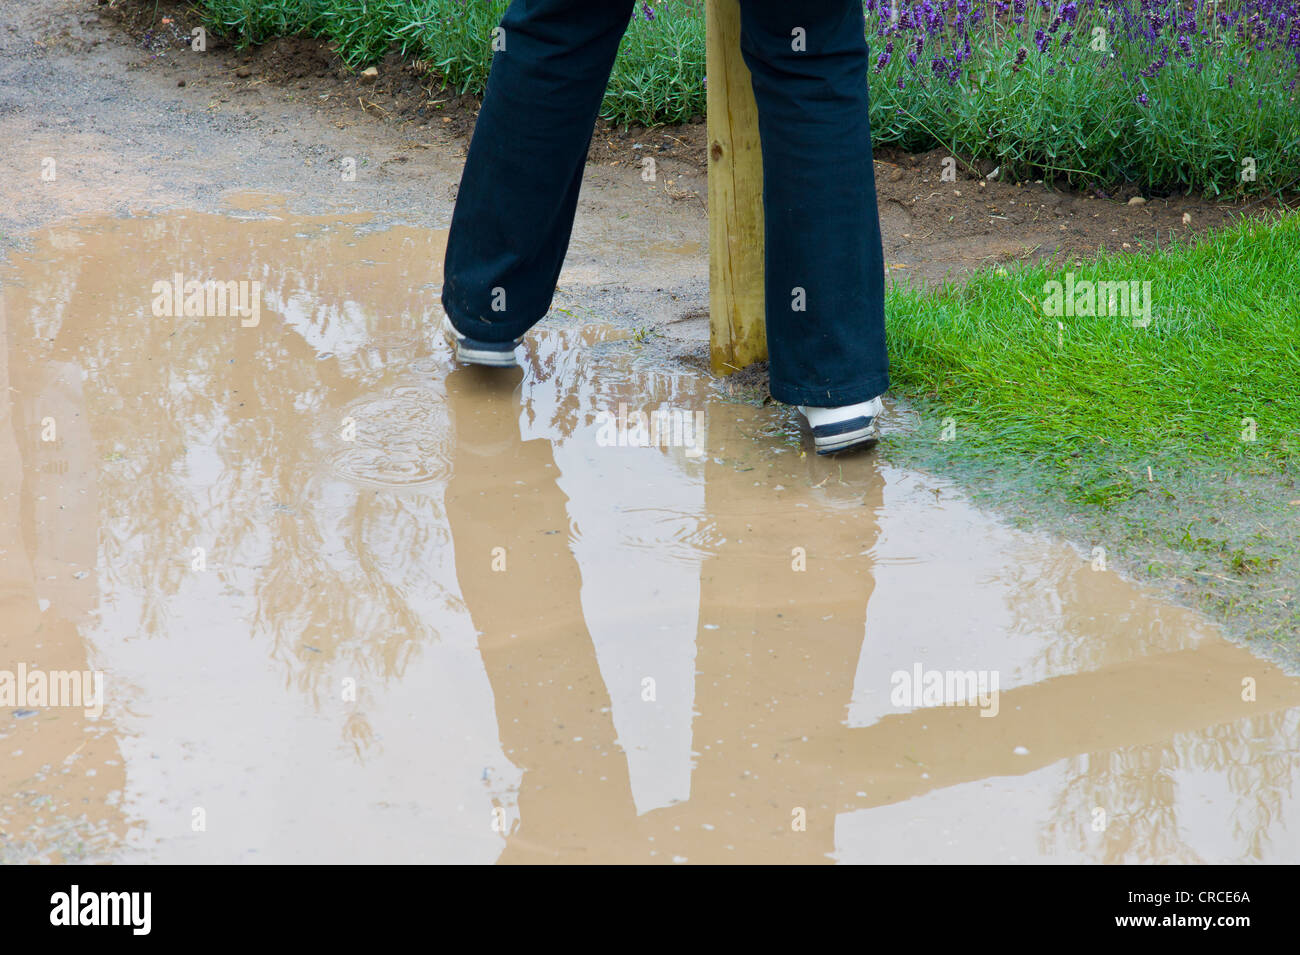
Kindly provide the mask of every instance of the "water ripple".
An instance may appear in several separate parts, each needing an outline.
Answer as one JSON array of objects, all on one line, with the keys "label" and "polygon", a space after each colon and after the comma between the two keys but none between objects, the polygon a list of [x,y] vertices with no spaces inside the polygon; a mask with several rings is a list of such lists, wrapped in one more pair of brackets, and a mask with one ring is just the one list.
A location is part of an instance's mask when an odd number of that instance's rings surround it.
[{"label": "water ripple", "polygon": [[343,408],[342,417],[355,422],[355,436],[349,441],[344,439],[342,427],[329,438],[337,446],[328,459],[330,470],[346,480],[385,488],[410,488],[445,483],[450,473],[453,450],[452,428],[444,397],[427,387],[401,386],[382,394],[366,396]]}]

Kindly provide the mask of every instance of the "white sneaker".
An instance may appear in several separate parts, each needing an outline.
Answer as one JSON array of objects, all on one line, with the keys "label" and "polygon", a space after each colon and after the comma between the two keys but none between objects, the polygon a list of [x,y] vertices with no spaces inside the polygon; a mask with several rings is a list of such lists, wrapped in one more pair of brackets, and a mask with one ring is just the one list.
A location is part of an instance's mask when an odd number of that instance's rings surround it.
[{"label": "white sneaker", "polygon": [[858,446],[868,446],[879,441],[877,421],[883,410],[881,399],[877,397],[866,402],[836,407],[798,406],[798,410],[805,415],[813,434],[816,453],[826,454]]},{"label": "white sneaker", "polygon": [[469,338],[454,328],[448,316],[444,313],[441,327],[444,335],[451,346],[456,359],[463,363],[497,367],[512,367],[517,365],[514,350],[522,339],[517,339],[511,342],[497,343],[485,342]]}]

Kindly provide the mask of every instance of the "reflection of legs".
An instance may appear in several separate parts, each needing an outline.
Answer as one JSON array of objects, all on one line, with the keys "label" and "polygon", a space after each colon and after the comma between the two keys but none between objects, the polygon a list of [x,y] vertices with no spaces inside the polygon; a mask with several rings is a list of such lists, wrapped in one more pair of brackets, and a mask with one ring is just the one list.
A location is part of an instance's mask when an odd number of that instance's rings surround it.
[{"label": "reflection of legs", "polygon": [[889,387],[885,347],[883,258],[872,160],[867,83],[868,57],[862,6],[858,0],[742,0],[742,54],[749,67],[759,113],[763,158],[766,231],[766,292],[771,394],[779,401],[797,405],[836,406],[868,401]]},{"label": "reflection of legs", "polygon": [[[846,466],[857,506],[835,506],[824,500],[833,492],[805,495],[790,491],[761,501],[728,493],[727,467],[705,462],[706,509],[720,544],[700,568],[702,618],[718,628],[699,631],[693,749],[701,753],[692,780],[692,798],[707,806],[719,807],[710,853],[696,848],[691,861],[822,863],[834,849],[834,825],[843,792],[861,787],[842,771],[843,756],[811,752],[829,740],[832,752],[853,746],[852,732],[843,725],[863,644],[868,604],[875,589],[871,551],[880,533],[876,516],[885,484],[873,462],[866,458],[858,471]],[[792,489],[826,481],[826,471],[811,459],[788,461],[767,478]],[[807,831],[792,830],[793,810],[805,810]],[[738,429],[734,439],[726,432],[710,437],[724,445],[742,437]],[[806,553],[806,569],[797,569],[794,548]]]},{"label": "reflection of legs", "polygon": [[501,49],[495,54],[483,104],[471,142],[451,226],[445,264],[444,308],[460,332],[486,342],[505,342],[519,337],[547,313],[567,249],[590,139],[620,40],[630,18],[633,0],[514,0],[502,21]]},{"label": "reflection of legs", "polygon": [[[594,861],[624,842],[638,828],[624,755],[617,743],[609,698],[582,615],[579,571],[568,545],[567,499],[556,483],[557,471],[549,441],[519,439],[517,410],[506,387],[494,395],[472,385],[485,379],[463,368],[447,376],[448,400],[457,419],[457,455],[445,498],[460,588],[479,636],[479,646],[494,695],[503,751],[523,772],[518,801],[521,827],[509,840],[502,860],[553,858],[560,852],[581,850],[581,861]],[[504,570],[494,570],[494,549],[504,548]],[[579,861],[577,856],[560,855],[560,861]]]}]

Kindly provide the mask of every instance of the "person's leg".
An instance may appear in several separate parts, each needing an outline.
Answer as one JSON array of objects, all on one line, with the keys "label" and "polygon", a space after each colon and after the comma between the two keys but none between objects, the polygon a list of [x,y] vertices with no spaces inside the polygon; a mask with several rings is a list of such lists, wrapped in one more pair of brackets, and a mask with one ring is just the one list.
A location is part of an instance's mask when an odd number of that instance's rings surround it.
[{"label": "person's leg", "polygon": [[621,38],[629,22],[634,0],[514,0],[501,22],[503,48],[497,49],[466,162],[451,225],[444,268],[443,307],[459,332],[485,342],[506,342],[520,337],[548,311],[569,242],[585,162],[595,122]]},{"label": "person's leg", "polygon": [[787,404],[832,407],[869,401],[883,393],[889,385],[884,322],[884,273],[868,111],[868,56],[861,0],[742,0],[742,54],[750,70],[758,109],[763,158],[766,247],[766,324],[772,397]]}]

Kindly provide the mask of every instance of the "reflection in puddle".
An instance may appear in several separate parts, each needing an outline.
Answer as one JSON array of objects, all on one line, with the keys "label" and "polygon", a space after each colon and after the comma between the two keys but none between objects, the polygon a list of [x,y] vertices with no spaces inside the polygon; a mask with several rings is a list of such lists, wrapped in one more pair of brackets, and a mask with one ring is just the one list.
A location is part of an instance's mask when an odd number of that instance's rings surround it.
[{"label": "reflection in puddle", "polygon": [[[0,669],[102,670],[108,699],[100,721],[67,707],[0,713],[0,859],[215,861],[1286,861],[1299,853],[1300,683],[1220,638],[1195,615],[1160,603],[1061,545],[992,523],[944,483],[861,456],[824,460],[785,443],[774,410],[724,403],[693,373],[643,360],[615,328],[549,325],[521,347],[522,371],[453,368],[433,324],[444,235],[410,228],[367,229],[365,217],[302,218],[248,199],[243,218],[196,215],[88,222],[48,232],[4,273],[0,346]],[[254,328],[228,317],[153,317],[151,286],[174,275],[261,283],[261,322]],[[997,715],[895,694],[897,674],[997,674]],[[702,452],[637,428],[658,412],[703,420]]]},{"label": "reflection in puddle", "polygon": [[344,409],[336,432],[322,441],[336,446],[331,456],[333,469],[342,478],[387,488],[427,485],[445,481],[450,471],[453,454],[453,438],[445,395],[431,385],[397,385],[382,394],[365,396]]}]

